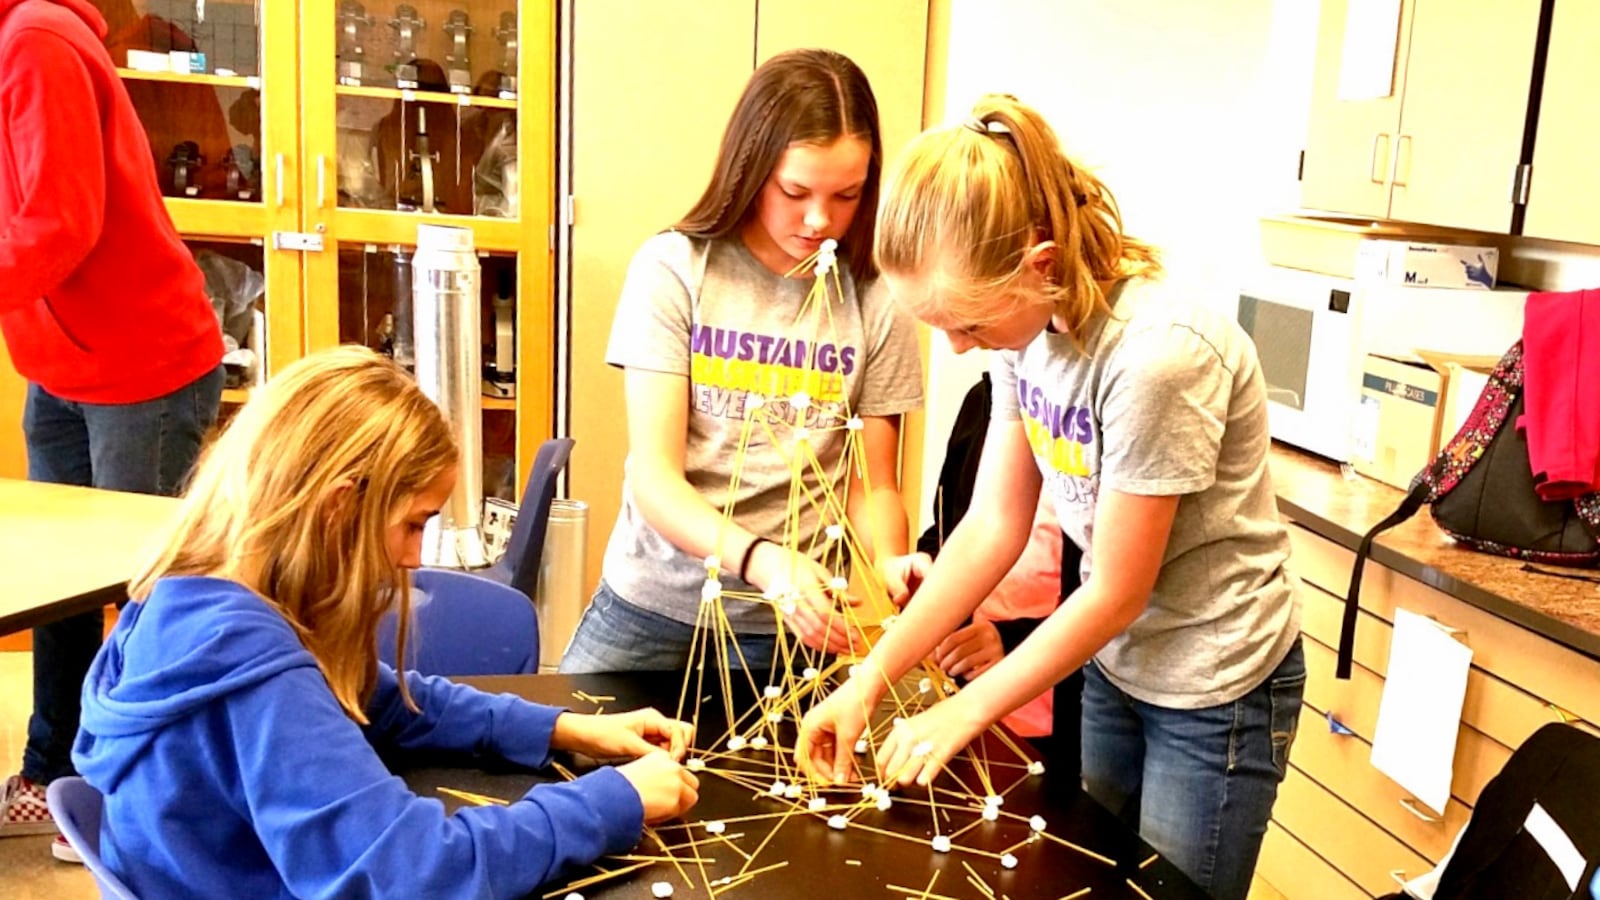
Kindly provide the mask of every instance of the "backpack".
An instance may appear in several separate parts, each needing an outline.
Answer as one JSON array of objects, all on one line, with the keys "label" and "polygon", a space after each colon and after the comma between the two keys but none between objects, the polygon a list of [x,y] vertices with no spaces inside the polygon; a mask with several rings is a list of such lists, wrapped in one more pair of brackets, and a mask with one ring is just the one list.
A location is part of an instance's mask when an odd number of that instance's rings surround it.
[{"label": "backpack", "polygon": [[1438,526],[1458,543],[1473,550],[1545,564],[1578,567],[1600,566],[1600,493],[1590,493],[1576,499],[1549,503],[1537,495],[1525,435],[1515,426],[1523,411],[1523,344],[1520,340],[1500,359],[1466,422],[1432,462],[1413,479],[1410,490],[1398,507],[1363,536],[1357,551],[1342,621],[1336,678],[1349,679],[1362,576],[1375,536],[1411,518],[1427,504]]}]

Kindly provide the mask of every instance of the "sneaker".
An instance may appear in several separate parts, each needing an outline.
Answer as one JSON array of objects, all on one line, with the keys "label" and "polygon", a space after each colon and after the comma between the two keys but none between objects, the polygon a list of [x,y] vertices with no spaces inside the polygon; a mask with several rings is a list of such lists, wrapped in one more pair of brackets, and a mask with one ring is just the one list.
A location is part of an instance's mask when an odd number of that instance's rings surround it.
[{"label": "sneaker", "polygon": [[28,780],[20,775],[15,775],[6,779],[3,790],[0,790],[0,838],[16,836],[54,834],[57,829],[47,805],[45,788]]},{"label": "sneaker", "polygon": [[67,863],[82,864],[82,859],[78,852],[67,840],[63,835],[58,834],[52,843],[51,848],[52,855],[56,860]]}]

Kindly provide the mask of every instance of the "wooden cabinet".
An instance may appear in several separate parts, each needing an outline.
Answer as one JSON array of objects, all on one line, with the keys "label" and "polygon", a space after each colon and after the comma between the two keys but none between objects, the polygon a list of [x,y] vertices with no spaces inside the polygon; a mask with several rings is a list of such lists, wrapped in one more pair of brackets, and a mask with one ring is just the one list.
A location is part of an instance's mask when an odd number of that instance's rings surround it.
[{"label": "wooden cabinet", "polygon": [[[1259,875],[1290,899],[1379,895],[1396,889],[1391,873],[1408,880],[1432,868],[1448,850],[1488,781],[1503,767],[1513,750],[1545,723],[1561,718],[1593,730],[1600,719],[1600,664],[1528,630],[1369,561],[1364,578],[1351,679],[1342,681],[1333,678],[1343,598],[1353,563],[1351,552],[1298,524],[1291,524],[1292,566],[1299,577],[1308,678],[1298,735],[1290,757],[1291,771],[1280,793],[1259,864]],[[1451,797],[1442,816],[1435,816],[1370,764],[1371,746],[1387,669],[1395,610],[1402,607],[1459,630],[1473,651],[1454,763]],[[1335,732],[1330,717],[1345,729]]]},{"label": "wooden cabinet", "polygon": [[1596,167],[1592,123],[1600,111],[1600,98],[1595,89],[1600,82],[1600,58],[1590,54],[1600,38],[1600,5],[1588,0],[1556,0],[1538,120],[1526,213],[1522,233],[1527,236],[1600,245],[1600,218],[1594,211],[1600,207],[1600,167]]},{"label": "wooden cabinet", "polygon": [[627,441],[621,373],[605,365],[604,355],[624,274],[634,252],[648,236],[668,227],[690,208],[709,179],[727,119],[754,66],[772,55],[797,46],[826,46],[847,54],[864,69],[874,88],[885,134],[885,153],[891,156],[919,131],[928,0],[888,0],[867,4],[838,0],[707,0],[686,4],[637,3],[632,0],[574,0],[571,24],[570,270],[566,290],[570,313],[570,430],[577,442],[570,467],[569,495],[590,504],[586,585],[598,584],[601,558],[618,510]]},{"label": "wooden cabinet", "polygon": [[1351,12],[1382,5],[1351,0],[1324,0],[1319,25],[1310,122],[1302,175],[1302,206],[1313,209],[1485,231],[1508,232],[1513,224],[1515,182],[1522,157],[1539,28],[1540,0],[1405,0],[1399,6],[1391,92],[1374,97],[1352,86],[1347,66],[1359,66],[1360,49],[1374,43],[1372,21]]}]

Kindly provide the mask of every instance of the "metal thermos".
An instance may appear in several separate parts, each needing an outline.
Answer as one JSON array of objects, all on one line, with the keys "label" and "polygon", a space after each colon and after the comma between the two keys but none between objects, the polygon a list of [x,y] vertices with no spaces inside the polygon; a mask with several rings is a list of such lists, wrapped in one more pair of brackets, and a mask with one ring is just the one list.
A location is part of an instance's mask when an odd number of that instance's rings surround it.
[{"label": "metal thermos", "polygon": [[540,666],[542,671],[555,671],[587,604],[585,588],[587,548],[587,504],[582,501],[556,498],[551,503],[536,592],[536,602],[541,638]]},{"label": "metal thermos", "polygon": [[429,521],[424,537],[423,565],[453,568],[480,568],[489,563],[479,523],[483,501],[482,462],[480,271],[471,229],[423,224],[418,226],[417,247],[412,262],[415,375],[424,392],[440,406],[453,430],[461,456],[456,488],[440,515]]}]

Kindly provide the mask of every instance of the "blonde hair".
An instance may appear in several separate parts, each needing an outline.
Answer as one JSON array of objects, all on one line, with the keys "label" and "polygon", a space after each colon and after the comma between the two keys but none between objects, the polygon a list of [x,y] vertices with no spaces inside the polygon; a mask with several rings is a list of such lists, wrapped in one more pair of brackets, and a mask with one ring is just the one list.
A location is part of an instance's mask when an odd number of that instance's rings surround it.
[{"label": "blonde hair", "polygon": [[404,658],[410,598],[408,573],[389,558],[385,531],[403,518],[412,499],[457,462],[458,452],[441,411],[397,364],[363,347],[347,346],[314,353],[290,365],[256,391],[216,441],[205,450],[163,547],[131,580],[128,594],[138,602],[148,598],[158,578],[179,575],[215,575],[245,582],[288,621],[315,659],[339,703],[354,720],[365,725],[364,705],[374,687],[377,668],[376,625],[393,606],[399,613],[397,644]]},{"label": "blonde hair", "polygon": [[995,299],[1012,292],[1027,266],[1027,253],[1038,241],[1053,240],[1056,246],[1046,297],[1076,343],[1089,317],[1107,306],[1099,283],[1135,275],[1154,276],[1161,270],[1153,247],[1123,234],[1120,212],[1108,188],[1065,156],[1055,133],[1038,112],[1009,95],[991,94],[979,100],[965,124],[926,132],[913,140],[891,173],[878,214],[875,248],[878,267],[887,274],[930,280],[931,289],[911,301],[914,315],[936,312],[975,327],[995,323],[1015,311],[999,307]]}]

